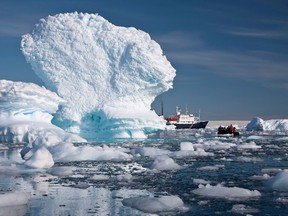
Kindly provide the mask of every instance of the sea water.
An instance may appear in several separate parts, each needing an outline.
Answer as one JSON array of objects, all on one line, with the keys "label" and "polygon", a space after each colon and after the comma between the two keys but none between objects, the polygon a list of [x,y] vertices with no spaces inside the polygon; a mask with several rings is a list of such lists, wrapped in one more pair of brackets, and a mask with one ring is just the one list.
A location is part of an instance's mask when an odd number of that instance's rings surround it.
[{"label": "sea water", "polygon": [[[266,183],[281,170],[288,169],[288,134],[276,131],[268,132],[248,132],[242,130],[239,137],[218,136],[215,129],[208,129],[204,130],[186,130],[166,131],[150,135],[149,139],[139,140],[118,140],[74,145],[104,145],[124,148],[126,152],[133,154],[133,159],[126,161],[93,161],[57,162],[52,169],[47,170],[1,171],[0,176],[0,189],[2,194],[11,191],[23,191],[32,193],[28,203],[24,205],[8,206],[0,208],[0,215],[151,215],[122,204],[123,199],[137,197],[159,197],[169,195],[178,196],[184,202],[185,208],[167,212],[155,212],[160,215],[286,215],[288,211],[288,192],[278,191],[269,188]],[[251,196],[233,199],[224,196],[214,197],[209,196],[209,192],[205,195],[197,195],[193,191],[208,184],[212,186],[220,185],[229,190],[234,187],[247,189],[251,191],[259,191],[262,196],[250,197]],[[152,169],[151,165],[159,155],[169,155],[180,168],[176,169]],[[3,144],[0,151],[2,159],[18,153],[24,144],[15,145]],[[185,150],[183,143],[187,143],[194,147],[194,152]]]}]

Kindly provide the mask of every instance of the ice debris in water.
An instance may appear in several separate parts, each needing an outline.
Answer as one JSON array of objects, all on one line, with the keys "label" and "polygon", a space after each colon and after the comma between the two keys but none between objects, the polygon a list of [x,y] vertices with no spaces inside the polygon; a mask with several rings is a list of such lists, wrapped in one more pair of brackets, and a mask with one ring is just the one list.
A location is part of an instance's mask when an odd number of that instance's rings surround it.
[{"label": "ice debris in water", "polygon": [[179,169],[182,167],[176,163],[173,159],[166,155],[162,155],[157,157],[156,158],[152,163],[150,167],[151,169],[164,170],[172,170]]},{"label": "ice debris in water", "polygon": [[277,176],[272,177],[267,183],[268,188],[279,191],[288,192],[288,170],[284,170],[280,172],[276,175]]},{"label": "ice debris in water", "polygon": [[21,205],[26,205],[28,202],[31,196],[31,194],[27,192],[7,192],[9,193],[0,194],[0,207],[14,206]]},{"label": "ice debris in water", "polygon": [[205,185],[207,186],[199,185],[199,188],[192,191],[195,194],[203,196],[219,198],[222,198],[230,200],[238,200],[247,199],[255,197],[260,197],[261,195],[261,193],[259,191],[255,190],[250,190],[242,188],[236,187],[226,187],[219,184],[215,186],[213,186],[209,184]]},{"label": "ice debris in water", "polygon": [[173,211],[183,210],[185,209],[183,201],[177,196],[163,196],[158,198],[152,197],[141,197],[127,198],[122,200],[123,205],[131,207],[147,213],[155,213]]},{"label": "ice debris in water", "polygon": [[259,209],[253,208],[254,207],[247,206],[243,204],[237,204],[233,205],[233,206],[231,210],[231,212],[239,214],[248,214],[259,213]]},{"label": "ice debris in water", "polygon": [[171,153],[171,151],[157,148],[155,147],[143,147],[141,148],[137,148],[132,150],[131,152],[135,155],[141,155],[143,157],[148,156],[152,158],[156,158],[158,156],[163,155],[167,155]]},{"label": "ice debris in water", "polygon": [[36,74],[40,77],[49,89],[56,92],[66,101],[57,112],[53,122],[71,132],[76,133],[87,139],[104,138],[144,138],[148,132],[165,128],[165,122],[151,110],[151,104],[158,95],[172,88],[172,83],[176,74],[174,69],[164,55],[159,45],[147,33],[132,27],[120,27],[112,24],[99,15],[75,12],[49,16],[38,23],[31,34],[24,35],[21,42],[21,49],[26,59],[31,65]]}]

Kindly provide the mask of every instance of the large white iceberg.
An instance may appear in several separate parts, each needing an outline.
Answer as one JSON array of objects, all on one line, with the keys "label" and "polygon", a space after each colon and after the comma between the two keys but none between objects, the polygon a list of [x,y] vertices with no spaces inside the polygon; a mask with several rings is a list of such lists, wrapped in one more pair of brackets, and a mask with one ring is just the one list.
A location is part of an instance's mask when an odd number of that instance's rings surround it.
[{"label": "large white iceberg", "polygon": [[164,55],[159,45],[145,32],[133,28],[115,26],[97,14],[75,13],[57,14],[40,20],[31,34],[24,35],[21,42],[21,49],[27,61],[31,64],[34,71],[44,82],[47,88],[58,93],[58,95],[66,100],[54,117],[53,122],[68,131],[76,133],[88,139],[114,137],[126,138],[131,137],[143,138],[147,132],[164,128],[166,123],[151,110],[151,104],[156,96],[172,88],[172,83],[176,74],[174,69]]},{"label": "large white iceberg", "polygon": [[264,120],[258,117],[255,117],[247,124],[246,129],[250,131],[252,130],[267,131],[279,130],[280,131],[287,131],[288,129],[288,119],[273,119],[264,121]]}]

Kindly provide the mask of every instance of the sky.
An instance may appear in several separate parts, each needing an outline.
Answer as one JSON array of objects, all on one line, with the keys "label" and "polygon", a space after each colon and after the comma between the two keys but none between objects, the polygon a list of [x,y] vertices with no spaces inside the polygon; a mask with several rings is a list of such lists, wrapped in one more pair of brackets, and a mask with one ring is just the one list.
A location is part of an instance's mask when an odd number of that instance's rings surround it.
[{"label": "sky", "polygon": [[240,1],[222,0],[183,0],[179,1],[155,0],[136,1],[132,0],[41,0],[0,0],[0,79],[6,79],[16,81],[31,82],[41,85],[45,84],[35,75],[31,67],[26,61],[20,49],[21,36],[32,31],[34,25],[38,23],[40,19],[52,15],[69,12],[97,13],[115,25],[119,26],[132,27],[145,31],[159,44],[167,58],[176,70],[176,77],[173,83],[173,89],[158,96],[151,106],[159,115],[161,112],[161,101],[163,101],[164,115],[169,116],[175,114],[175,107],[179,106],[184,112],[186,108],[197,116],[200,109],[202,120],[250,120],[256,116],[265,119],[279,119],[288,118],[288,0],[244,0]]}]

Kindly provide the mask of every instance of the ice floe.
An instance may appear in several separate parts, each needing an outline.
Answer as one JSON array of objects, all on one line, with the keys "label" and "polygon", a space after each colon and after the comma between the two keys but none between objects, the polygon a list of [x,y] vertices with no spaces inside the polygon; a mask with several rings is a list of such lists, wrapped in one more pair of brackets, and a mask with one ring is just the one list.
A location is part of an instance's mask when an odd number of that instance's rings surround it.
[{"label": "ice floe", "polygon": [[244,188],[234,187],[226,187],[219,184],[215,186],[213,186],[209,184],[208,184],[204,186],[203,185],[199,185],[199,188],[192,191],[193,193],[198,195],[216,198],[222,198],[230,200],[239,200],[252,198],[256,198],[261,196],[261,194],[259,191],[255,190],[249,190]]},{"label": "ice floe", "polygon": [[154,197],[141,197],[127,198],[122,201],[123,205],[138,209],[139,210],[148,213],[157,213],[175,211],[183,210],[185,209],[183,201],[177,196],[163,196],[158,198]]}]

